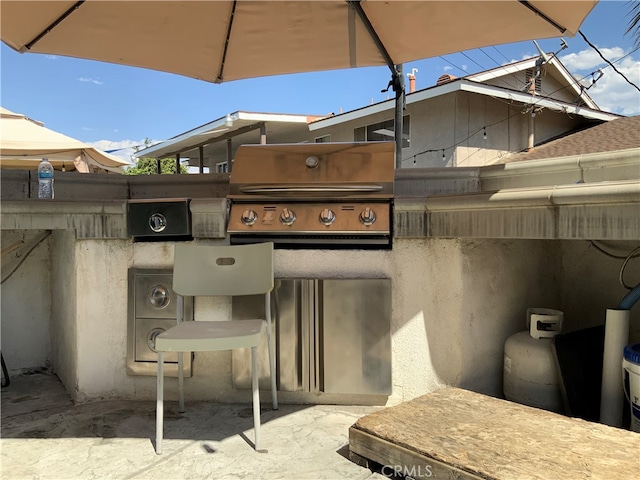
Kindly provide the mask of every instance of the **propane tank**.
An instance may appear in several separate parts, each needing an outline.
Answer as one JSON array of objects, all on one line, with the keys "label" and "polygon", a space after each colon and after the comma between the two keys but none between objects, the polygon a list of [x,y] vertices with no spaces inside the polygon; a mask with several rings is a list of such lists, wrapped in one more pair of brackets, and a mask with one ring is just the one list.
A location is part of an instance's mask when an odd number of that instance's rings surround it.
[{"label": "propane tank", "polygon": [[563,414],[564,408],[560,385],[560,381],[556,366],[555,356],[552,346],[553,337],[561,332],[563,317],[563,312],[544,308],[528,308],[527,313],[527,330],[514,334],[505,341],[504,354],[503,389],[506,399],[511,401],[538,408]]}]

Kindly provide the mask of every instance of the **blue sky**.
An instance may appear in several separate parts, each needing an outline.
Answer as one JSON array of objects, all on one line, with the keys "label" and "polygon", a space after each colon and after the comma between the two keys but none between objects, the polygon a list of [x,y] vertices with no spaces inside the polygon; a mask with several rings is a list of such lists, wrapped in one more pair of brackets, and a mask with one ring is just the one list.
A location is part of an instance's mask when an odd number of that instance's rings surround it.
[{"label": "blue sky", "polygon": [[[280,76],[236,81],[218,85],[160,72],[51,55],[19,54],[2,44],[0,48],[0,104],[5,108],[43,122],[47,127],[105,150],[141,145],[145,137],[157,141],[164,140],[237,110],[318,115],[355,109],[388,98],[380,90],[385,89],[390,77],[387,67],[366,68]],[[634,50],[633,36],[624,35],[628,23],[629,2],[601,0],[580,27],[585,36],[634,83],[640,87],[640,50]],[[640,115],[640,93],[603,62],[578,34],[572,38],[566,37],[569,48],[559,54],[559,58],[577,78],[592,79],[591,73],[601,68],[605,74],[588,92],[602,109],[626,115]],[[404,64],[405,73],[417,68],[416,89],[431,87],[442,73],[449,73],[458,77],[538,54],[532,41],[470,51]],[[560,39],[538,41],[545,52],[559,51]],[[123,148],[118,154],[128,159],[132,150]]]}]

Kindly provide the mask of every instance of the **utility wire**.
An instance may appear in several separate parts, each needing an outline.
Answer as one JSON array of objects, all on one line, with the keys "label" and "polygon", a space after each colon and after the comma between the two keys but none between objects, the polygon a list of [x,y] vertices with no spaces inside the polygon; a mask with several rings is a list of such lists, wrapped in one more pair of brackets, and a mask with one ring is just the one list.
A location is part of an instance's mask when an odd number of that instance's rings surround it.
[{"label": "utility wire", "polygon": [[622,286],[628,290],[631,290],[636,287],[627,285],[624,280],[624,272],[627,265],[630,260],[636,256],[635,254],[640,251],[640,246],[632,250],[626,258],[621,267],[619,274],[619,282]]},{"label": "utility wire", "polygon": [[[629,255],[627,254],[618,254],[612,253],[606,250],[601,246],[598,245],[595,240],[590,240],[591,245],[599,251],[605,255],[611,258],[616,259],[625,259],[629,257]],[[634,255],[630,258],[635,258],[640,257],[640,253],[638,253]]]},{"label": "utility wire", "polygon": [[481,48],[479,48],[480,51],[492,61],[499,67],[501,66],[500,63],[499,63],[484,50]]},{"label": "utility wire", "polygon": [[5,278],[0,281],[0,285],[1,284],[5,283],[22,264],[35,248],[47,238],[52,232],[51,230],[47,230],[26,252],[20,259],[13,269],[5,276]]},{"label": "utility wire", "polygon": [[439,56],[439,58],[443,60],[464,73],[466,75],[468,75],[468,72],[467,72],[463,69],[450,61],[442,56]]},{"label": "utility wire", "polygon": [[497,52],[509,63],[511,63],[511,59],[510,61],[500,50],[498,50],[496,46],[492,46],[493,49]]},{"label": "utility wire", "polygon": [[483,66],[473,59],[468,55],[465,52],[461,51],[463,52],[458,52],[460,53],[472,62],[474,63],[484,71],[485,70],[487,70],[487,68]]},{"label": "utility wire", "polygon": [[610,66],[614,69],[614,71],[624,78],[627,83],[628,83],[639,91],[640,91],[640,88],[632,82],[621,72],[615,67],[615,65],[605,58],[595,45],[592,44],[583,33],[580,29],[578,32],[589,46],[595,50],[602,59],[604,61]]}]

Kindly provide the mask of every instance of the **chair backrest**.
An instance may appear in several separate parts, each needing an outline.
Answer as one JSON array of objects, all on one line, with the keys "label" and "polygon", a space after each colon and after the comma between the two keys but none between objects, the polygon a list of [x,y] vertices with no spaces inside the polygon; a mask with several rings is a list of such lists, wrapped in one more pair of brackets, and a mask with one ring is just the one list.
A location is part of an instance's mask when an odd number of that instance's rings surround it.
[{"label": "chair backrest", "polygon": [[273,243],[266,243],[232,246],[216,246],[179,243],[175,244],[173,278],[173,290],[177,293],[184,296],[196,296],[201,295],[210,296],[219,295],[223,296],[264,294],[272,290],[274,285],[273,262]]}]

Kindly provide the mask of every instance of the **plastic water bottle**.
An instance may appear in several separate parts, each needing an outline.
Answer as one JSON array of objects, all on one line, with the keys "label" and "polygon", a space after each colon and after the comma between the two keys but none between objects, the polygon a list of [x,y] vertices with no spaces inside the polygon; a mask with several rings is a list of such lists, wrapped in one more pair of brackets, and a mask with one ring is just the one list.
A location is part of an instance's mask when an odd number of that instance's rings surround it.
[{"label": "plastic water bottle", "polygon": [[53,199],[54,197],[53,181],[54,171],[53,167],[47,158],[43,158],[38,167],[38,180],[39,184],[38,193],[38,199]]}]

